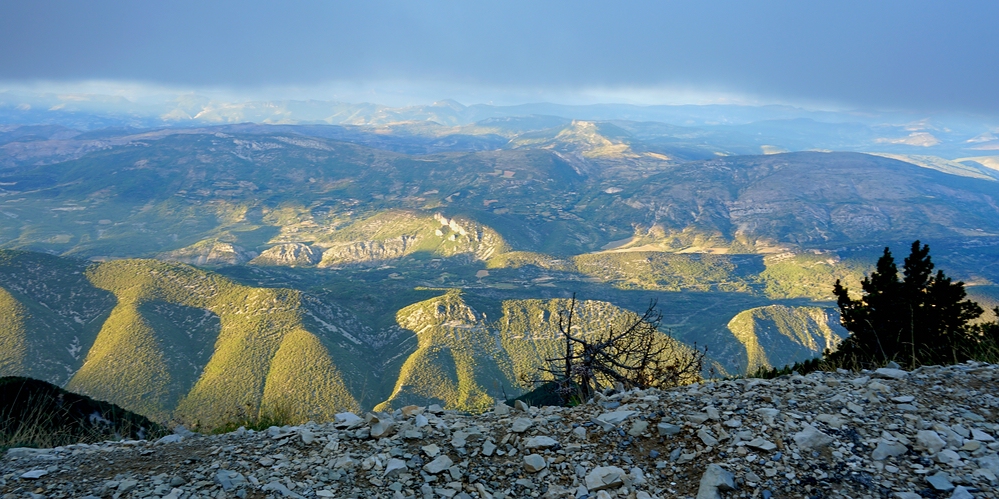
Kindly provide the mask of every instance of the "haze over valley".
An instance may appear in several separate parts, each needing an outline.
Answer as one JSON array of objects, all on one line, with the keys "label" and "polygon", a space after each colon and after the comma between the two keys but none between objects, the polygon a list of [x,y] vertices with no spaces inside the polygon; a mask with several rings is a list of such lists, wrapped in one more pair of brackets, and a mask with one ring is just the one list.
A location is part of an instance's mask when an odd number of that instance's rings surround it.
[{"label": "haze over valley", "polygon": [[538,372],[563,347],[557,321],[575,295],[578,333],[590,336],[634,322],[654,299],[664,313],[657,341],[685,354],[707,348],[704,376],[727,378],[816,358],[846,337],[832,289],[838,279],[856,293],[886,245],[900,252],[917,239],[931,246],[936,267],[967,284],[969,296],[989,311],[999,303],[999,105],[994,88],[998,42],[987,11],[957,15],[947,8],[903,9],[901,5],[747,5],[735,1],[721,8],[643,3],[607,8],[520,4],[508,8],[400,3],[248,5],[0,6],[0,285],[0,376],[29,376],[121,406],[158,421],[175,421],[206,430],[276,412],[297,420],[330,421],[339,411],[389,411],[411,404],[477,412],[531,389]]}]

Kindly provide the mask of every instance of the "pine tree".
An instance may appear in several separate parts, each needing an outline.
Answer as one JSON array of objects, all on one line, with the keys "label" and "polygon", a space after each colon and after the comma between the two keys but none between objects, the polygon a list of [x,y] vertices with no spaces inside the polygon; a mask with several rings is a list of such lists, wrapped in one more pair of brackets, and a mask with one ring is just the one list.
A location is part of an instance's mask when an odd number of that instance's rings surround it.
[{"label": "pine tree", "polygon": [[852,333],[828,359],[834,363],[856,367],[880,365],[893,361],[911,368],[919,365],[952,363],[964,360],[971,344],[977,341],[974,329],[968,324],[984,312],[976,303],[967,300],[963,282],[954,282],[941,271],[933,275],[934,265],[929,255],[929,247],[917,240],[912,245],[910,255],[904,261],[901,281],[890,249],[886,247],[876,266],[876,270],[862,281],[863,296],[859,299],[851,298],[848,290],[837,280],[833,289],[841,314],[841,324]]}]

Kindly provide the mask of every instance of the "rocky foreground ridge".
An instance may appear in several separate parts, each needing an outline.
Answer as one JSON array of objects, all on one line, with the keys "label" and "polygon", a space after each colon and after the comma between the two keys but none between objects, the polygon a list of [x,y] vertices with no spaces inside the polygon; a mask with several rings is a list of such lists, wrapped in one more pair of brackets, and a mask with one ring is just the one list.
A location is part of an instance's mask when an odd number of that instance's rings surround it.
[{"label": "rocky foreground ridge", "polygon": [[592,402],[575,408],[502,406],[482,415],[467,415],[430,407],[408,406],[392,414],[338,415],[336,422],[204,436],[182,431],[155,442],[129,441],[38,450],[10,449],[0,464],[0,488],[6,497],[165,497],[173,499],[202,497],[499,498],[507,497],[600,498],[696,497],[700,498],[896,497],[999,498],[999,366],[969,363],[955,366],[920,368],[911,372],[888,368],[867,372],[819,372],[773,379],[738,379],[697,384],[668,391],[632,391],[599,396]]}]

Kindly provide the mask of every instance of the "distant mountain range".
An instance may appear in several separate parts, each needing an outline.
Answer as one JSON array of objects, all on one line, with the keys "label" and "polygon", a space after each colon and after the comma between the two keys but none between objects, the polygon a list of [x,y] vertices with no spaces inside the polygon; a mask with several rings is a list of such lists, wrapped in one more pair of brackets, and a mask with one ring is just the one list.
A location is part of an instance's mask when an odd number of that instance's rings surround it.
[{"label": "distant mountain range", "polygon": [[819,354],[844,336],[831,300],[832,283],[839,278],[854,288],[885,245],[901,250],[917,238],[929,243],[938,266],[969,283],[972,296],[986,305],[999,300],[999,162],[986,154],[950,158],[912,152],[913,145],[887,144],[876,153],[803,151],[766,154],[814,140],[862,143],[872,125],[827,124],[798,116],[793,121],[693,127],[654,122],[570,119],[551,114],[479,117],[477,108],[446,102],[417,109],[356,111],[360,125],[246,125],[78,130],[61,125],[5,125],[0,130],[0,353],[0,374],[40,378],[160,420],[172,418],[207,427],[268,411],[288,411],[302,418],[329,418],[335,411],[431,402],[466,410],[484,408],[494,397],[515,395],[558,344],[554,321],[574,291],[583,301],[580,326],[589,332],[626,321],[657,296],[664,310],[664,325],[684,347],[707,346],[712,369],[727,374],[790,363]]}]

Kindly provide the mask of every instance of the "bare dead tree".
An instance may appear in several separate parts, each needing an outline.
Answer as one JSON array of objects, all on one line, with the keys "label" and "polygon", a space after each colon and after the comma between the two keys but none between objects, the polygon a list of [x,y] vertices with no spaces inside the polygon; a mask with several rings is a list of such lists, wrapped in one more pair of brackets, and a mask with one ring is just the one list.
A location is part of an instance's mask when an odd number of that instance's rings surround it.
[{"label": "bare dead tree", "polygon": [[548,365],[540,369],[552,378],[557,392],[566,401],[577,394],[584,401],[603,388],[605,383],[619,383],[626,388],[668,388],[699,381],[708,349],[695,346],[691,349],[685,348],[669,335],[658,330],[663,317],[656,300],[652,300],[644,313],[619,330],[610,325],[603,331],[579,336],[572,331],[576,300],[574,294],[568,308],[559,312],[558,327],[565,342],[564,355],[546,360]]}]

